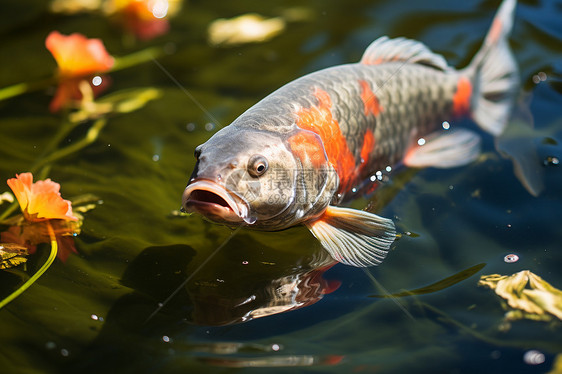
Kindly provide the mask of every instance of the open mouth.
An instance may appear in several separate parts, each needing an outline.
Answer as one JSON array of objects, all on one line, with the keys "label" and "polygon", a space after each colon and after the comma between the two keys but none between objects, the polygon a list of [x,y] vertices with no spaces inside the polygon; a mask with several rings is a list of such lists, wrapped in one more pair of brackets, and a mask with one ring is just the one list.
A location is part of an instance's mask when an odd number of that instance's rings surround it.
[{"label": "open mouth", "polygon": [[183,194],[182,204],[184,209],[189,212],[197,212],[214,221],[221,222],[234,223],[249,222],[248,214],[249,210],[248,204],[236,195],[228,192],[225,188],[213,182],[205,180],[198,180],[188,185]]}]

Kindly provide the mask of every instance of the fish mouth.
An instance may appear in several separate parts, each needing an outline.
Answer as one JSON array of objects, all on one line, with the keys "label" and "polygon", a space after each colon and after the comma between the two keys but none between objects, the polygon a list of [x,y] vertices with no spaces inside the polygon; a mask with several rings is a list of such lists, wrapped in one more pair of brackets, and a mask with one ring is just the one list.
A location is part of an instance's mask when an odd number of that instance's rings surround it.
[{"label": "fish mouth", "polygon": [[188,185],[183,193],[182,202],[182,206],[186,212],[196,212],[216,222],[225,223],[243,223],[252,224],[255,220],[250,219],[249,212],[249,204],[234,193],[230,192],[220,185],[214,182],[205,180],[198,180]]}]

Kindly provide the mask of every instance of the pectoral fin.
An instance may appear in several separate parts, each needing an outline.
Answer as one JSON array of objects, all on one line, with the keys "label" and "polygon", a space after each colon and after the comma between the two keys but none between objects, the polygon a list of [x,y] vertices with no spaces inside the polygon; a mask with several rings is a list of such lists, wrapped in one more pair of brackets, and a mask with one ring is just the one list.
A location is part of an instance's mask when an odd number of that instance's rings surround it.
[{"label": "pectoral fin", "polygon": [[396,237],[395,227],[393,221],[368,212],[347,208],[329,206],[319,220],[306,224],[313,234],[334,259],[347,265],[362,267],[377,265],[383,261]]},{"label": "pectoral fin", "polygon": [[409,149],[404,159],[404,164],[411,167],[427,167],[450,168],[465,165],[475,160],[480,155],[480,136],[474,132],[464,129],[456,129],[432,133]]}]

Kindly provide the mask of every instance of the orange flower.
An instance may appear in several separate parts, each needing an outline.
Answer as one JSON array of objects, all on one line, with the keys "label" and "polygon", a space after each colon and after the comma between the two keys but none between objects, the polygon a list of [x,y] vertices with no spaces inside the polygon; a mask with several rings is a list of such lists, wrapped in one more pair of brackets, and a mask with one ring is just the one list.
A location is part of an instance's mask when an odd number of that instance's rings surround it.
[{"label": "orange flower", "polygon": [[12,190],[18,202],[26,220],[33,222],[42,221],[49,219],[60,219],[74,221],[79,219],[73,215],[70,201],[62,199],[59,191],[60,185],[48,179],[34,183],[32,173],[22,173],[13,178],[9,179],[7,183]]},{"label": "orange flower", "polygon": [[77,33],[66,36],[61,34],[57,31],[52,31],[47,37],[45,43],[46,47],[52,54],[58,65],[61,77],[79,77],[96,73],[101,73],[110,70],[114,63],[114,58],[108,53],[100,39],[89,39],[82,35]]},{"label": "orange flower", "polygon": [[[89,39],[82,35],[77,33],[72,34],[68,36],[63,35],[56,31],[52,31],[47,37],[45,43],[47,49],[51,52],[57,63],[59,70],[60,83],[56,93],[50,105],[51,112],[56,112],[73,101],[82,100],[83,94],[79,87],[81,81],[96,73],[101,73],[106,72],[111,69],[114,63],[114,58],[108,53],[100,39]],[[93,93],[97,93],[101,90],[102,86],[94,86],[89,82]]]},{"label": "orange flower", "polygon": [[177,0],[109,0],[106,6],[106,12],[110,14],[115,14],[124,27],[140,39],[144,40],[148,40],[166,33],[169,29],[169,25],[167,17],[176,13],[179,9],[181,1]]}]

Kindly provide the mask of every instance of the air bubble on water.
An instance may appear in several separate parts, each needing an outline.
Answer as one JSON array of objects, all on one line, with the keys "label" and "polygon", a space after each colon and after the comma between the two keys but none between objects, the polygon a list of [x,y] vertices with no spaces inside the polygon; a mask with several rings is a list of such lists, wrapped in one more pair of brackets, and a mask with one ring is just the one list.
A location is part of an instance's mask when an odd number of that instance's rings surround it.
[{"label": "air bubble on water", "polygon": [[250,263],[246,260],[245,260],[243,261],[242,262],[243,265],[247,265]]},{"label": "air bubble on water", "polygon": [[372,175],[370,178],[370,180],[371,182],[375,182],[377,178],[376,175]]},{"label": "air bubble on water", "polygon": [[419,138],[417,142],[419,146],[421,146],[425,144],[426,142],[427,141],[423,138]]},{"label": "air bubble on water", "polygon": [[204,127],[206,131],[210,131],[214,130],[215,126],[215,124],[210,122],[209,122],[207,123],[206,123]]},{"label": "air bubble on water", "polygon": [[60,350],[61,355],[64,357],[68,357],[70,352],[66,349],[65,350],[64,348]]},{"label": "air bubble on water", "polygon": [[518,261],[519,260],[519,256],[515,254],[509,254],[504,257],[504,262],[509,263],[514,263]]},{"label": "air bubble on water", "polygon": [[98,321],[99,318],[98,317],[96,314],[92,314],[90,317],[92,320],[97,321]]},{"label": "air bubble on water", "polygon": [[530,350],[525,353],[523,357],[523,361],[527,364],[532,365],[537,365],[541,364],[545,362],[545,358],[544,354],[539,351],[535,350]]},{"label": "air bubble on water", "polygon": [[554,156],[549,156],[545,158],[543,162],[544,166],[558,166],[560,162],[558,158]]},{"label": "air bubble on water", "polygon": [[156,0],[156,1],[152,3],[152,7],[151,12],[155,18],[160,19],[165,17],[168,13],[168,1],[166,0]]},{"label": "air bubble on water", "polygon": [[357,188],[355,187],[354,187],[351,189],[352,193],[356,193],[357,192]]},{"label": "air bubble on water", "polygon": [[46,343],[45,346],[46,349],[51,350],[56,348],[56,343],[55,343],[51,341],[50,341]]},{"label": "air bubble on water", "polygon": [[159,161],[160,157],[160,156],[156,154],[152,156],[152,160],[155,162]]},{"label": "air bubble on water", "polygon": [[272,344],[271,349],[274,351],[279,351],[281,348],[279,344]]},{"label": "air bubble on water", "polygon": [[450,123],[446,121],[445,120],[442,124],[443,129],[448,130],[450,129]]},{"label": "air bubble on water", "polygon": [[96,86],[100,86],[102,82],[102,78],[99,76],[94,76],[92,79],[92,85]]},{"label": "air bubble on water", "polygon": [[191,122],[186,124],[186,130],[190,132],[194,131],[196,127],[195,123],[194,123]]},{"label": "air bubble on water", "polygon": [[163,337],[162,335],[162,341],[166,343],[172,342],[171,341],[171,340],[169,336],[164,335]]},{"label": "air bubble on water", "polygon": [[392,171],[392,167],[390,166],[386,166],[385,170],[388,172],[391,172]]}]

